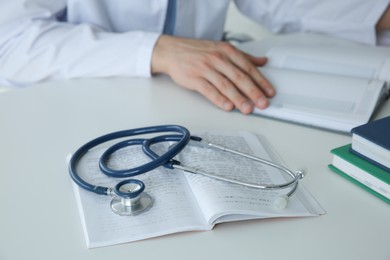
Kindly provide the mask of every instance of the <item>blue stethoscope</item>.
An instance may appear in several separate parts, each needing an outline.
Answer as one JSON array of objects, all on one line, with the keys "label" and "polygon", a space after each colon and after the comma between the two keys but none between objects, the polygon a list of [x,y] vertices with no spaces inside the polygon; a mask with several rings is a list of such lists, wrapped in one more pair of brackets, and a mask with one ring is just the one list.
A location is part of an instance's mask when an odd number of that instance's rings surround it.
[{"label": "blue stethoscope", "polygon": [[[136,215],[150,208],[153,204],[153,200],[150,195],[144,192],[145,186],[143,182],[132,177],[148,172],[160,166],[163,166],[170,169],[177,169],[196,174],[200,174],[212,178],[231,183],[264,190],[272,190],[290,188],[288,193],[278,198],[274,201],[274,207],[280,209],[286,208],[288,200],[297,189],[299,180],[305,176],[302,171],[293,172],[281,165],[276,164],[270,161],[237,151],[205,141],[201,138],[196,136],[191,136],[189,131],[185,127],[177,125],[161,125],[127,130],[110,133],[99,137],[90,141],[79,148],[72,156],[69,162],[69,172],[74,182],[80,187],[88,191],[101,195],[115,196],[111,202],[111,208],[117,215]],[[222,151],[232,153],[265,164],[278,169],[286,173],[290,180],[281,184],[259,184],[235,180],[216,175],[200,170],[181,165],[181,163],[173,158],[181,152],[190,141],[194,141],[204,147],[217,149]],[[113,188],[93,185],[81,178],[76,169],[79,161],[88,151],[97,146],[106,142],[121,138],[131,137],[156,133],[170,133],[160,135],[150,138],[136,138],[123,141],[117,143],[108,148],[101,156],[99,162],[99,167],[102,172],[109,177],[122,178],[128,179],[121,181]],[[108,162],[111,155],[115,152],[129,146],[141,146],[143,151],[151,160],[143,165],[128,169],[115,170],[108,167]],[[164,154],[160,155],[156,154],[151,148],[151,146],[163,142],[175,142]]]}]

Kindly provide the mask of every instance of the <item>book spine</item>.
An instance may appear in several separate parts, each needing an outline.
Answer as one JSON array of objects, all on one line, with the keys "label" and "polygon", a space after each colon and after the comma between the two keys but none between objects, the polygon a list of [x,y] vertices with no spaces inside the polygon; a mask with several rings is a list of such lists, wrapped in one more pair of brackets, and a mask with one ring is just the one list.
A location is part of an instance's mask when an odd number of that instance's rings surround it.
[{"label": "book spine", "polygon": [[382,164],[362,154],[358,152],[352,148],[350,148],[350,152],[355,155],[371,163],[376,166],[377,166],[390,173],[390,168],[389,168]]},{"label": "book spine", "polygon": [[387,203],[390,204],[390,199],[377,192],[365,185],[359,181],[353,178],[340,170],[331,164],[329,164],[328,167],[330,169],[334,172],[346,179],[363,189],[375,196]]}]

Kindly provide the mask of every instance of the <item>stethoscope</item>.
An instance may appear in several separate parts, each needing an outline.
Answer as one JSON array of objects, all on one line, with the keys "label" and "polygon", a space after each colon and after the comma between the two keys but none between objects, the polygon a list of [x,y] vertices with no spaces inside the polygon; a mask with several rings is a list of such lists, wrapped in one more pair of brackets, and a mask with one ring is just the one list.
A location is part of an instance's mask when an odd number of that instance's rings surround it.
[{"label": "stethoscope", "polygon": [[[287,206],[289,198],[294,194],[297,189],[299,181],[305,176],[302,171],[293,172],[285,167],[267,160],[237,151],[215,144],[208,142],[197,136],[191,136],[189,131],[185,127],[177,125],[161,125],[127,130],[110,133],[99,137],[88,142],[75,151],[71,157],[69,163],[69,172],[74,182],[83,189],[101,195],[115,196],[111,202],[111,208],[116,214],[125,216],[132,215],[136,215],[149,209],[153,205],[153,200],[150,195],[145,192],[145,184],[141,181],[136,179],[132,179],[132,177],[148,172],[160,166],[170,169],[177,169],[194,174],[198,174],[226,182],[264,190],[276,190],[290,188],[289,192],[284,195],[280,196],[274,201],[273,206],[278,209],[282,209]],[[203,147],[216,149],[233,154],[271,166],[284,172],[289,176],[289,181],[279,184],[259,184],[231,179],[182,165],[179,161],[174,159],[186,146],[191,141],[195,141]],[[112,188],[94,185],[81,178],[76,169],[79,161],[88,151],[97,146],[112,140],[126,137],[143,135],[157,133],[170,133],[148,138],[136,138],[118,142],[104,151],[99,160],[99,167],[102,172],[109,177],[122,178],[129,178],[118,183]],[[151,160],[144,164],[133,168],[127,169],[114,170],[108,166],[108,162],[112,154],[119,150],[130,146],[141,146],[143,151]],[[159,155],[152,150],[150,146],[162,142],[175,142],[163,154]]]}]

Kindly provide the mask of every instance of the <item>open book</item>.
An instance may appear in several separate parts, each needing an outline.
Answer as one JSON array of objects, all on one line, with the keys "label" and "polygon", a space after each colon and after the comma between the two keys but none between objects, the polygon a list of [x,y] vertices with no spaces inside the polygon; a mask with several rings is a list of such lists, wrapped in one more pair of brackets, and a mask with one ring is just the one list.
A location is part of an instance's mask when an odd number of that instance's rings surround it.
[{"label": "open book", "polygon": [[308,34],[277,35],[263,41],[255,41],[242,44],[238,46],[242,50],[255,55],[268,57],[267,66],[259,68],[275,87],[277,92],[276,96],[271,99],[270,107],[264,110],[255,109],[254,114],[285,120],[335,131],[349,132],[353,127],[367,123],[372,115],[388,94],[390,79],[390,48],[360,45],[323,35]]},{"label": "open book", "polygon": [[[179,232],[201,230],[211,230],[215,224],[222,222],[266,218],[316,216],[326,213],[300,182],[295,194],[291,196],[288,206],[282,210],[273,209],[272,202],[276,197],[289,191],[275,192],[249,188],[212,179],[203,176],[185,173],[180,170],[170,170],[160,167],[148,173],[136,177],[144,182],[146,186],[145,190],[154,200],[153,206],[147,211],[135,216],[118,216],[110,210],[110,197],[97,195],[83,190],[74,184],[75,192],[87,245],[90,248],[129,242]],[[255,165],[243,158],[217,151],[188,145],[178,158],[184,165],[248,181],[267,183],[280,183],[285,182],[284,176],[274,168],[257,163]],[[209,141],[280,163],[280,160],[265,141],[260,141],[256,136],[246,132],[225,133],[205,132],[199,135]],[[81,176],[92,183],[112,187],[119,181],[105,176],[98,169],[98,159],[103,150],[95,150],[88,153],[83,157],[79,164],[78,170]],[[138,147],[129,147],[116,152],[109,162],[110,167],[121,168],[137,165],[147,160]],[[162,149],[156,145],[155,149]]]}]

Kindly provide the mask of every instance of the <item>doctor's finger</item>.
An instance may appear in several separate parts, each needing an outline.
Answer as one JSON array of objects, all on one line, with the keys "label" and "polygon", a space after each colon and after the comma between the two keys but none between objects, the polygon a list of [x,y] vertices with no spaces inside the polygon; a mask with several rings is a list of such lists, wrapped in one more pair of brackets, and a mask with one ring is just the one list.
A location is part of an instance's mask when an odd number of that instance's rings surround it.
[{"label": "doctor's finger", "polygon": [[194,85],[192,88],[190,85],[190,89],[192,89],[198,92],[205,97],[215,105],[226,111],[230,111],[234,108],[234,104],[224,95],[211,83],[207,80],[203,78],[193,81]]},{"label": "doctor's finger", "polygon": [[[215,69],[229,81],[233,87],[232,89],[229,85],[231,92],[233,88],[236,92],[229,94],[225,95],[232,100],[239,109],[241,107],[236,105],[240,102],[242,106],[247,104],[249,100],[258,108],[263,109],[267,107],[269,103],[268,100],[268,94],[264,93],[262,87],[257,84],[254,79],[250,75],[235,64],[229,61],[224,62],[215,63]],[[222,85],[223,88],[226,85],[223,79],[219,79],[220,83],[218,84],[213,80],[214,84],[218,87]],[[241,100],[245,97],[247,102],[245,103]],[[256,70],[257,72],[256,66],[249,70]]]},{"label": "doctor's finger", "polygon": [[257,57],[250,55],[246,53],[243,53],[243,54],[247,60],[251,62],[256,68],[256,70],[252,75],[253,78],[256,83],[262,86],[268,97],[273,97],[275,94],[275,90],[273,86],[261,72],[257,67],[262,66],[263,66],[267,63],[268,59],[265,57]]},{"label": "doctor's finger", "polygon": [[267,60],[265,57],[256,57],[243,52],[239,52],[234,55],[230,55],[229,57],[232,63],[234,64],[250,77],[254,84],[261,88],[262,92],[268,97],[271,97],[275,95],[275,90],[272,85],[260,71],[259,72],[258,66],[262,66],[266,64]]},{"label": "doctor's finger", "polygon": [[246,97],[241,92],[229,79],[220,73],[216,70],[210,70],[206,73],[205,77],[220,93],[233,103],[236,108],[240,110],[241,113],[246,114],[252,112],[253,108],[253,103]]},{"label": "doctor's finger", "polygon": [[[248,95],[254,103],[261,98],[271,97],[275,95],[275,91],[272,85],[258,69],[257,66],[263,66],[268,60],[264,57],[256,57],[240,51],[233,46],[229,44],[225,44],[221,46],[221,47],[228,56],[230,62],[226,62],[221,65],[235,65],[233,66],[220,66],[221,72],[227,75],[232,81],[238,87],[247,95]],[[242,79],[246,79],[244,83],[241,82]]]}]

